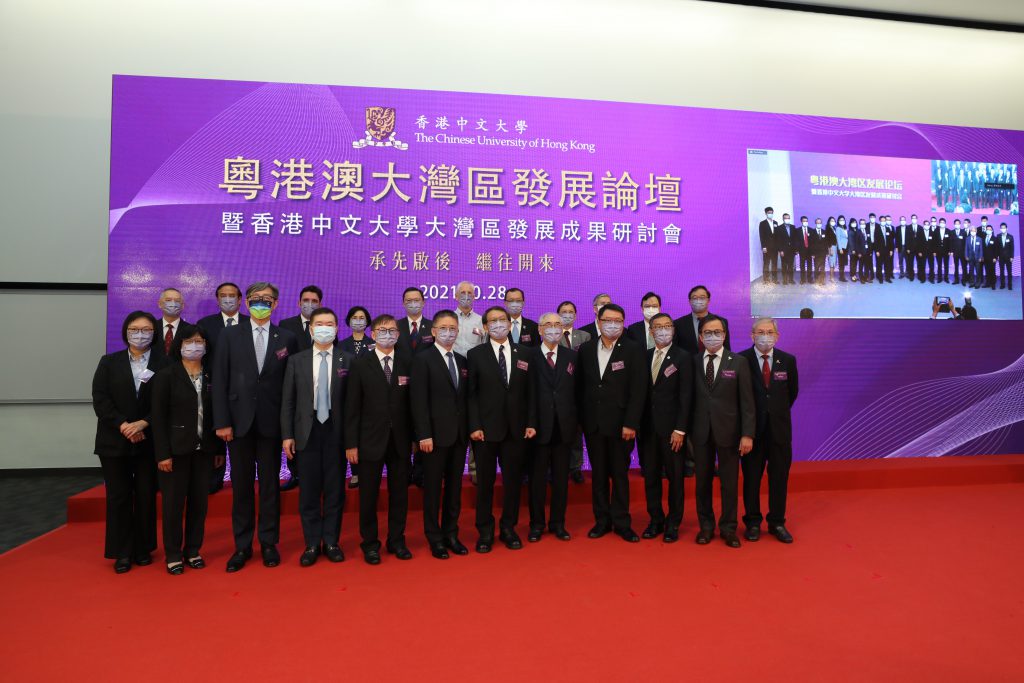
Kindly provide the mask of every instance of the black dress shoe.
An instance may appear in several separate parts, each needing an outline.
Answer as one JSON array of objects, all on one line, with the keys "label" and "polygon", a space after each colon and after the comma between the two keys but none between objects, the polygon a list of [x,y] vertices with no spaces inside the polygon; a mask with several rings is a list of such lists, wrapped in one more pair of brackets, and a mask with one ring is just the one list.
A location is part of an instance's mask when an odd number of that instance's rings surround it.
[{"label": "black dress shoe", "polygon": [[493,539],[479,539],[476,544],[475,548],[477,553],[485,554],[490,552],[492,548],[493,544]]},{"label": "black dress shoe", "polygon": [[449,559],[449,553],[445,547],[441,542],[436,544],[431,544],[430,548],[431,554],[435,558],[445,560]]},{"label": "black dress shoe", "polygon": [[742,546],[737,535],[733,532],[726,532],[721,534],[723,540],[727,546],[733,548],[738,548]]},{"label": "black dress shoe", "polygon": [[662,524],[651,522],[645,529],[642,534],[642,538],[647,539],[652,539],[657,537],[663,533],[664,529]]},{"label": "black dress shoe", "polygon": [[394,555],[398,560],[409,560],[413,557],[411,552],[404,543],[400,544],[387,544],[387,552]]},{"label": "black dress shoe", "polygon": [[793,542],[793,538],[784,525],[769,526],[769,532],[779,540],[780,542],[788,544]]},{"label": "black dress shoe", "polygon": [[280,491],[286,491],[291,490],[297,488],[299,485],[299,480],[297,476],[292,476],[288,481],[280,485]]},{"label": "black dress shoe", "polygon": [[570,474],[570,478],[573,483],[580,484],[584,484],[584,476],[580,469],[573,469]]},{"label": "black dress shoe", "polygon": [[541,540],[543,533],[543,529],[530,528],[527,541],[533,543],[538,542]]},{"label": "black dress shoe", "polygon": [[200,556],[197,556],[187,559],[186,562],[191,568],[196,570],[205,568],[206,566],[204,559]]},{"label": "black dress shoe", "polygon": [[374,565],[379,565],[381,562],[381,558],[379,550],[365,550],[364,553],[364,559],[367,564]]},{"label": "black dress shoe", "polygon": [[748,541],[755,542],[759,540],[760,536],[760,526],[751,526],[746,528],[744,536]]},{"label": "black dress shoe", "polygon": [[134,559],[135,564],[139,566],[149,566],[152,562],[152,556],[148,553],[147,553],[136,556]]},{"label": "black dress shoe", "polygon": [[623,530],[617,530],[616,533],[618,535],[624,540],[631,543],[636,543],[640,541],[640,536],[631,528],[627,528]]},{"label": "black dress shoe", "polygon": [[713,529],[700,529],[695,539],[697,544],[702,545],[706,545],[710,543],[712,539],[714,534]]},{"label": "black dress shoe", "polygon": [[571,540],[571,536],[564,527],[555,527],[550,530],[558,540],[565,541]]},{"label": "black dress shoe", "polygon": [[677,527],[667,526],[664,532],[663,541],[666,543],[673,543],[679,540],[679,532]]},{"label": "black dress shoe", "polygon": [[323,553],[331,563],[339,563],[345,561],[345,556],[341,548],[336,545],[326,545],[323,549]]},{"label": "black dress shoe", "polygon": [[224,486],[222,480],[210,486],[209,491],[209,495],[213,495],[217,493],[222,490]]},{"label": "black dress shoe", "polygon": [[607,534],[611,530],[607,527],[599,525],[595,525],[588,533],[588,538],[595,539],[600,538]]},{"label": "black dress shoe", "polygon": [[183,574],[184,566],[182,562],[175,562],[173,563],[168,563],[166,567],[167,573],[171,575],[179,575]]},{"label": "black dress shoe", "polygon": [[278,566],[280,563],[280,556],[275,546],[270,544],[261,547],[261,553],[263,564],[266,567],[270,568]]},{"label": "black dress shoe", "polygon": [[246,563],[252,556],[252,550],[251,549],[244,551],[236,551],[229,559],[226,566],[226,571],[229,573],[233,573],[238,571],[244,567]]},{"label": "black dress shoe", "polygon": [[459,541],[458,537],[451,537],[444,540],[444,546],[456,554],[461,556],[468,555],[469,551],[467,547]]},{"label": "black dress shoe", "polygon": [[514,550],[522,549],[522,543],[520,538],[515,531],[509,530],[500,532],[499,538],[509,550]]},{"label": "black dress shoe", "polygon": [[359,485],[357,476],[352,476],[349,480],[347,487],[349,489],[357,489]]},{"label": "black dress shoe", "polygon": [[131,568],[131,560],[128,558],[121,558],[116,560],[113,566],[115,573],[120,574],[127,573]]},{"label": "black dress shoe", "polygon": [[695,476],[695,464],[689,461],[684,461],[684,467],[683,465],[684,474],[684,478],[691,478]]},{"label": "black dress shoe", "polygon": [[318,547],[314,547],[306,547],[300,557],[300,566],[305,567],[309,567],[315,564],[319,556],[320,552]]}]

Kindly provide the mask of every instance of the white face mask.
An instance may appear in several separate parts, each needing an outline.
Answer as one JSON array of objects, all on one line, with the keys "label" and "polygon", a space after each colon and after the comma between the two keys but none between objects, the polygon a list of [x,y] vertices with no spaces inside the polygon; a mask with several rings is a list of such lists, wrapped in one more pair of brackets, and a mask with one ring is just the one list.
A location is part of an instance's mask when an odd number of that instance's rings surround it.
[{"label": "white face mask", "polygon": [[644,318],[648,321],[660,312],[660,307],[656,306],[643,306],[643,314]]},{"label": "white face mask", "polygon": [[315,341],[320,344],[327,344],[333,342],[337,335],[337,328],[332,326],[319,325],[312,328],[312,336]]}]

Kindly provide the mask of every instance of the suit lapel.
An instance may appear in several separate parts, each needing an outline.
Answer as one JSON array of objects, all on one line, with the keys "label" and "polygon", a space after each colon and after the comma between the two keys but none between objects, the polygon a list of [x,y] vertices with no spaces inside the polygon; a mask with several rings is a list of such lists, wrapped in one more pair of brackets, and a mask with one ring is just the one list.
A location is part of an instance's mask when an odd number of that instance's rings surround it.
[{"label": "suit lapel", "polygon": [[[439,353],[433,353],[434,359],[430,361],[435,364],[436,367],[442,371],[453,391],[457,391],[458,387],[453,384],[448,367],[446,358]],[[458,360],[453,356],[456,367],[456,372],[459,373]],[[461,386],[461,376],[459,383]]]}]

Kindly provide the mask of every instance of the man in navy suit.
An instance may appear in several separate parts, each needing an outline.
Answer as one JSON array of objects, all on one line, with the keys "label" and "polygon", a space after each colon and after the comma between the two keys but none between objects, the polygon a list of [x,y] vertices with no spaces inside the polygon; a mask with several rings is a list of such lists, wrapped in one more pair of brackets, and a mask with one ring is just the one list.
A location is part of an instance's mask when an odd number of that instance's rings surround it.
[{"label": "man in navy suit", "polygon": [[227,572],[239,571],[252,556],[252,544],[256,523],[254,485],[258,467],[260,492],[258,533],[263,563],[267,567],[277,566],[281,560],[275,545],[279,542],[281,441],[280,422],[282,386],[288,357],[299,350],[295,335],[272,324],[269,317],[278,304],[279,288],[268,282],[256,282],[247,287],[246,298],[251,318],[249,325],[230,327],[218,339],[212,375],[214,420],[217,436],[228,443],[233,485],[232,524],[236,550],[227,563]]},{"label": "man in navy suit", "polygon": [[[675,344],[691,355],[696,354],[703,351],[703,346],[697,330],[700,321],[710,314],[710,308],[711,295],[709,289],[703,285],[696,285],[688,292],[688,300],[691,307],[691,313],[676,319],[674,323],[676,329],[674,339]],[[719,316],[726,328],[725,348],[730,350],[730,341],[728,333],[728,320]]]},{"label": "man in navy suit", "polygon": [[424,316],[423,311],[425,299],[422,291],[417,287],[407,287],[403,293],[403,305],[406,315],[398,319],[399,338],[397,348],[409,353],[417,353],[428,349],[430,345],[434,340],[432,333],[432,321]]},{"label": "man in navy suit", "polygon": [[751,334],[754,346],[741,352],[749,364],[756,409],[756,425],[752,451],[742,459],[745,538],[750,541],[759,540],[762,517],[760,507],[760,488],[766,465],[768,473],[769,507],[767,518],[769,532],[783,543],[791,543],[793,538],[785,526],[788,478],[792,459],[792,427],[791,408],[798,395],[798,375],[795,357],[774,347],[779,337],[777,324],[772,318],[760,318],[754,323]]},{"label": "man in navy suit", "polygon": [[591,339],[596,339],[599,335],[597,318],[600,310],[603,306],[612,302],[611,296],[605,293],[602,293],[595,296],[593,300],[593,308],[595,321],[577,328],[580,330],[587,333]]},{"label": "man in navy suit", "polygon": [[509,336],[513,343],[523,347],[535,347],[540,345],[540,336],[537,323],[523,315],[523,310],[525,303],[525,296],[523,290],[513,286],[505,292],[505,306],[510,318],[510,331]]}]

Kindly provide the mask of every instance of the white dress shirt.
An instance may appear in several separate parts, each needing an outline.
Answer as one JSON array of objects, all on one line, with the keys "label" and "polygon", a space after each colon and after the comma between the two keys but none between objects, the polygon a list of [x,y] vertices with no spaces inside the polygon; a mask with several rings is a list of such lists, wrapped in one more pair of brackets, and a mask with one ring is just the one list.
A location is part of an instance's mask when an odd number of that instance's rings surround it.
[{"label": "white dress shirt", "polygon": [[[312,366],[313,380],[313,390],[314,408],[318,389],[319,373],[322,351],[314,346],[312,350],[313,358]],[[328,368],[327,376],[328,384],[328,395],[330,391],[332,375],[331,370],[331,359],[334,353],[334,344],[324,351],[328,354],[326,359]]]},{"label": "white dress shirt", "polygon": [[458,336],[452,349],[465,357],[470,349],[484,342],[487,337],[473,333],[474,329],[479,330],[483,330],[483,322],[481,316],[477,313],[471,310],[468,314],[464,313],[461,309],[457,309],[459,329]]},{"label": "white dress shirt", "polygon": [[[716,356],[713,362],[714,370],[714,377],[717,378],[717,375],[720,369],[722,358],[724,351],[724,346],[716,352]],[[702,356],[702,378],[706,377],[707,363],[710,354],[706,349]]]},{"label": "white dress shirt", "polygon": [[603,337],[599,337],[597,344],[597,357],[599,365],[600,376],[603,378],[606,369],[611,356],[615,349],[617,344],[617,340],[608,347],[606,348],[604,343],[605,341]]},{"label": "white dress shirt", "polygon": [[238,315],[237,311],[234,315],[228,315],[221,312],[222,322],[226,328],[229,320],[233,320],[232,326],[239,324]]},{"label": "white dress shirt", "polygon": [[129,356],[136,393],[139,392],[142,381],[141,376],[147,369],[151,351],[151,346],[140,357],[136,358],[129,349]]},{"label": "white dress shirt", "polygon": [[512,356],[511,351],[512,343],[511,338],[507,338],[504,342],[500,343],[492,339],[490,341],[491,347],[497,361],[499,357],[499,348],[504,347],[504,353],[506,368],[506,384],[510,379],[512,364]]},{"label": "white dress shirt", "polygon": [[557,364],[557,361],[559,345],[556,344],[553,349],[549,348],[546,343],[542,343],[542,350],[545,363],[548,361],[548,353],[552,353],[551,360],[553,363]]}]

